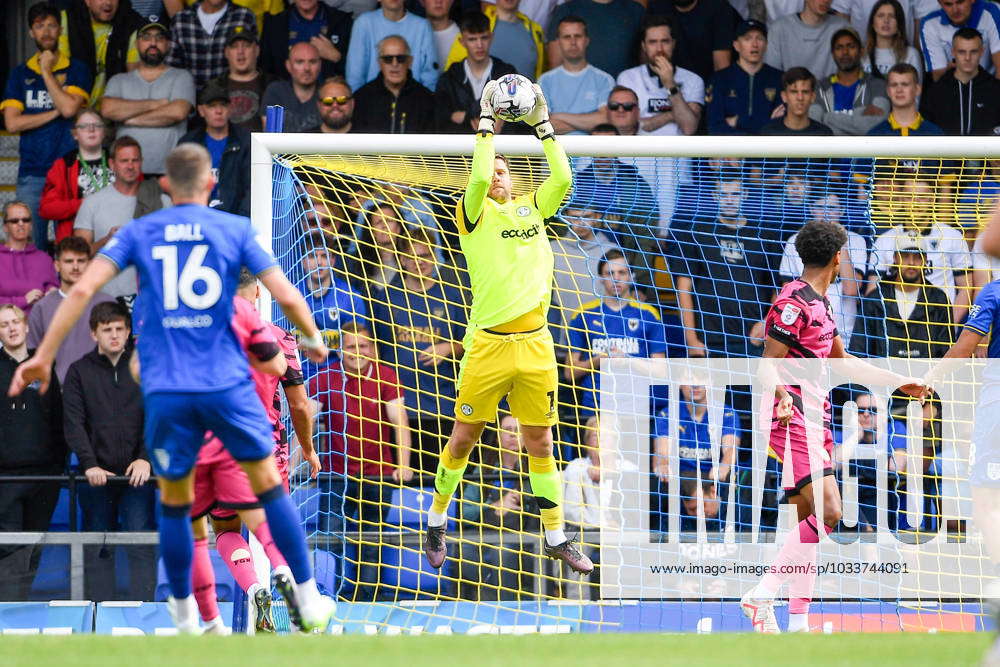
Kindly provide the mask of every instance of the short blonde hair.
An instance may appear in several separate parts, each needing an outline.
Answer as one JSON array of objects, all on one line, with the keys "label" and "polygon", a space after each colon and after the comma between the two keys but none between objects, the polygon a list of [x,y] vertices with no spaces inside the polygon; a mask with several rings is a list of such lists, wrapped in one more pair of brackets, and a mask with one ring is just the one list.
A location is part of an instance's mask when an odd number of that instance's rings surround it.
[{"label": "short blonde hair", "polygon": [[211,175],[211,159],[205,147],[192,142],[186,142],[177,146],[168,154],[165,164],[167,180],[170,184],[171,194],[175,197],[186,197],[197,195]]},{"label": "short blonde hair", "polygon": [[25,322],[27,321],[25,312],[19,307],[11,303],[4,304],[0,304],[0,312],[7,310],[13,311],[16,317],[20,320]]}]

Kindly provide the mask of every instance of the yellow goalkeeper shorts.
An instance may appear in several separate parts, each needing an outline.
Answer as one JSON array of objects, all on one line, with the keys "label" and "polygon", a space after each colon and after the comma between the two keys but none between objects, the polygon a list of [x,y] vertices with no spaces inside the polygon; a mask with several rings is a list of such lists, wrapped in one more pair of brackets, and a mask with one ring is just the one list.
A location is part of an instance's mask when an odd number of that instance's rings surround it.
[{"label": "yellow goalkeeper shorts", "polygon": [[471,345],[466,349],[461,363],[455,412],[456,420],[467,423],[491,422],[495,420],[498,403],[507,395],[511,411],[521,424],[531,426],[551,426],[557,422],[556,402],[558,375],[552,337],[546,326],[537,331],[525,333],[496,334],[478,330],[473,333]]}]

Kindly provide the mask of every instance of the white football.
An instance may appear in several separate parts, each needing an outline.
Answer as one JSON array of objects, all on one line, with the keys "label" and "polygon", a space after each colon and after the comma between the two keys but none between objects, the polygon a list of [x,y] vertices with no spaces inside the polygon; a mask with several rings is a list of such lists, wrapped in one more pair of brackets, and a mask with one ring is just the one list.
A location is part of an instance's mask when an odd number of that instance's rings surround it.
[{"label": "white football", "polygon": [[520,74],[510,74],[500,77],[497,81],[497,86],[489,101],[497,117],[508,122],[518,121],[533,110],[535,103],[535,94],[530,80]]}]

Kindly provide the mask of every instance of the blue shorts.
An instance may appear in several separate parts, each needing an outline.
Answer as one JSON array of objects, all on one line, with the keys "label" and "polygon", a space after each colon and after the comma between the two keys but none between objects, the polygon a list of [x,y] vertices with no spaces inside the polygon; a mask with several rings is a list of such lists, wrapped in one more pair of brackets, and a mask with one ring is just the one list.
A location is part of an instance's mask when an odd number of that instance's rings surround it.
[{"label": "blue shorts", "polygon": [[274,447],[272,427],[250,380],[232,388],[215,392],[156,392],[145,396],[145,438],[154,470],[158,476],[173,480],[185,477],[193,467],[207,431],[212,431],[222,442],[231,455],[238,461],[262,460],[272,453]]},{"label": "blue shorts", "polygon": [[977,406],[969,456],[969,482],[972,486],[981,487],[1000,488],[1000,410],[995,402],[984,406]]}]

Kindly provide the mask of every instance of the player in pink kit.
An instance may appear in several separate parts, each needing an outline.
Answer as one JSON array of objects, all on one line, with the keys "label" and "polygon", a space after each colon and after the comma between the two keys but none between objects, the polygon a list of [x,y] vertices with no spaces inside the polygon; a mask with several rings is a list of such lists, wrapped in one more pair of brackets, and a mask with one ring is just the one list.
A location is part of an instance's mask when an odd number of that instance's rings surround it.
[{"label": "player in pink kit", "polygon": [[[808,611],[815,579],[815,562],[820,526],[829,535],[841,519],[841,497],[832,467],[831,406],[825,390],[800,380],[799,386],[777,382],[770,436],[770,447],[782,463],[786,499],[796,506],[799,522],[797,534],[793,531],[777,555],[769,573],[741,599],[741,607],[756,632],[780,633],[774,610],[774,598],[785,581],[790,584],[789,632],[808,631]],[[810,221],[798,233],[795,244],[804,266],[802,276],[784,286],[765,319],[766,342],[763,357],[773,359],[837,358],[850,360],[851,369],[863,374],[867,382],[896,386],[910,396],[922,399],[927,393],[926,387],[915,380],[877,368],[848,354],[836,328],[830,304],[825,295],[831,282],[839,273],[842,248],[847,240],[846,230],[838,223]],[[823,398],[822,448],[809,448],[806,433],[805,405],[818,398]],[[821,521],[817,516],[817,507],[821,503],[823,515]]]},{"label": "player in pink kit", "polygon": [[[275,580],[280,589],[283,580],[289,582],[290,573],[283,557],[274,545],[263,513],[244,473],[218,439],[206,433],[206,442],[198,454],[195,478],[195,500],[191,512],[195,542],[193,573],[194,592],[207,634],[225,634],[229,631],[220,617],[215,592],[215,581],[208,551],[206,516],[211,516],[217,548],[236,580],[252,602],[250,624],[258,632],[274,632],[270,593],[258,580],[249,546],[240,531],[244,523],[261,543],[275,573]],[[275,456],[286,490],[288,486],[288,435],[281,420],[281,398],[279,386],[283,386],[290,403],[294,427],[314,478],[320,467],[318,457],[312,446],[312,423],[294,337],[275,325],[263,322],[249,299],[257,299],[258,293],[256,278],[246,270],[241,273],[232,326],[251,361],[251,372],[256,392],[264,405],[274,430]]]}]

